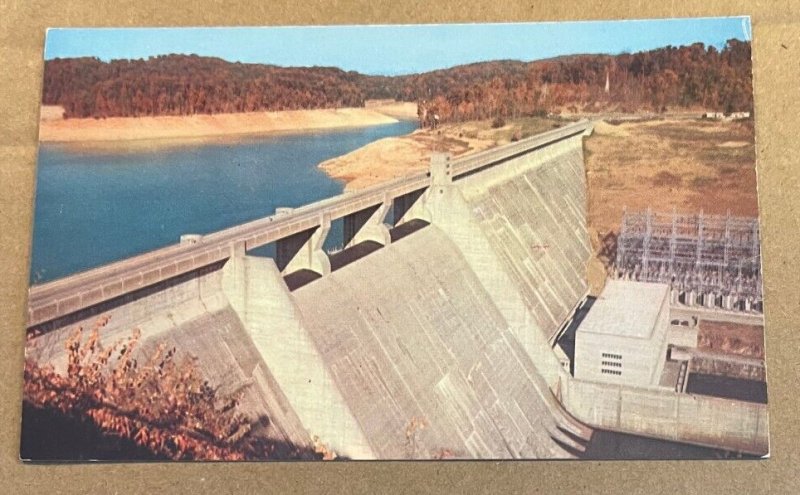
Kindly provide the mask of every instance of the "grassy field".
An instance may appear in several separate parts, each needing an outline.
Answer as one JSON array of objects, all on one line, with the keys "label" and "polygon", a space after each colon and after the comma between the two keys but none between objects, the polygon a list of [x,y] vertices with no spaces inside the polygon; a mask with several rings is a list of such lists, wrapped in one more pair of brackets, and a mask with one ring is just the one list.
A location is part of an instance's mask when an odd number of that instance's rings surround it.
[{"label": "grassy field", "polygon": [[590,269],[590,283],[595,294],[602,288],[606,270],[614,254],[613,240],[618,231],[624,207],[633,210],[677,211],[688,213],[730,214],[742,216],[758,216],[756,183],[754,131],[752,121],[725,122],[683,119],[672,119],[613,124],[599,121],[592,136],[586,140],[585,147],[588,188],[588,226],[595,253]]},{"label": "grassy field", "polygon": [[718,322],[701,320],[698,333],[698,347],[705,350],[741,355],[755,358],[764,359],[764,326],[748,325],[726,322]]}]

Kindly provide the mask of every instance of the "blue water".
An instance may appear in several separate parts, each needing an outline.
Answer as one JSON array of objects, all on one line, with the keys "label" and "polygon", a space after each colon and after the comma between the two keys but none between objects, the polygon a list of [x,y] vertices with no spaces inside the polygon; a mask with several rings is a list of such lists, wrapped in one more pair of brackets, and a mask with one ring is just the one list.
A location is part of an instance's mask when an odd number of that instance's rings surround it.
[{"label": "blue water", "polygon": [[30,283],[40,283],[178,242],[180,235],[187,233],[204,234],[272,214],[280,206],[295,207],[342,193],[343,184],[333,180],[316,167],[321,161],[344,154],[383,137],[407,134],[416,127],[415,122],[406,122],[355,129],[253,138],[241,140],[141,150],[87,151],[60,145],[41,145],[39,153]]}]

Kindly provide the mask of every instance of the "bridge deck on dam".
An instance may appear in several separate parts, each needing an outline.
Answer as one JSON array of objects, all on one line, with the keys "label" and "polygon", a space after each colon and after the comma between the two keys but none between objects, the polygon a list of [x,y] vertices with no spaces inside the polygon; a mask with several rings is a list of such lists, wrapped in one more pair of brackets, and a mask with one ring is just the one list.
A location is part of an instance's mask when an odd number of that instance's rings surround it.
[{"label": "bridge deck on dam", "polygon": [[504,320],[454,244],[436,226],[430,226],[293,292],[302,320],[370,444],[380,458],[428,458],[447,451],[458,457],[499,458],[546,458],[571,456],[558,442],[569,445],[571,441],[559,431],[531,377],[534,372],[531,361],[515,339]]}]

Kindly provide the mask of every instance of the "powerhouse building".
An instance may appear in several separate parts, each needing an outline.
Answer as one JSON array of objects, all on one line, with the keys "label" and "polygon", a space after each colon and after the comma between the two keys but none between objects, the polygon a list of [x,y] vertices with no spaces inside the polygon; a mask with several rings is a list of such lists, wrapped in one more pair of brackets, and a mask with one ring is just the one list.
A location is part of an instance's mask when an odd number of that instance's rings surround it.
[{"label": "powerhouse building", "polygon": [[609,280],[576,332],[575,363],[575,377],[582,380],[642,386],[657,386],[662,372],[666,354],[669,319],[669,286],[665,284],[617,280]]}]

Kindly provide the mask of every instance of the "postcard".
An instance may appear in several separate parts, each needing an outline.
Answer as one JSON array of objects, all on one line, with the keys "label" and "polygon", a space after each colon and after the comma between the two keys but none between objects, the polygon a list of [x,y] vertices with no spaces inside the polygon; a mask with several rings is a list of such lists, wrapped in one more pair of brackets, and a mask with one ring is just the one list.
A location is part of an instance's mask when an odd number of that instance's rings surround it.
[{"label": "postcard", "polygon": [[28,461],[150,460],[757,459],[769,456],[760,233],[757,196],[750,21],[748,17],[537,23],[231,28],[69,28],[48,30],[45,51],[25,354],[21,458]]}]

